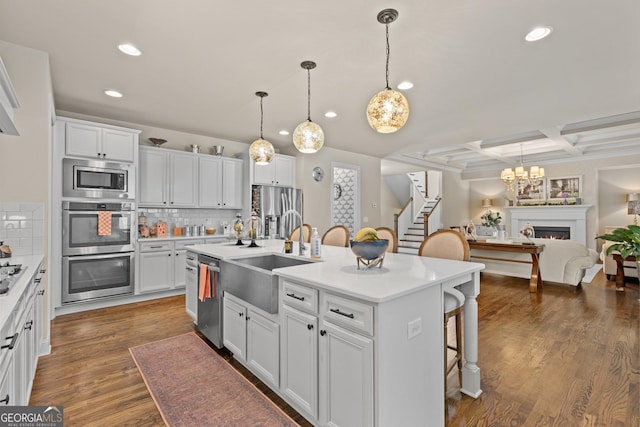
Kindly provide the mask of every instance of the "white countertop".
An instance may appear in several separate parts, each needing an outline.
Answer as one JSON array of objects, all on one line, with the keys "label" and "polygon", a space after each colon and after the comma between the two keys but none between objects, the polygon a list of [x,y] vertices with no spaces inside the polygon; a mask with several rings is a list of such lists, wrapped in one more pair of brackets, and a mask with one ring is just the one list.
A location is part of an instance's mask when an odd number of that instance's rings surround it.
[{"label": "white countertop", "polygon": [[[273,273],[286,278],[376,303],[387,301],[445,281],[452,280],[482,270],[485,264],[424,257],[408,254],[386,253],[382,268],[375,267],[369,270],[357,270],[355,256],[350,249],[323,245],[321,260],[310,264],[274,269]],[[257,242],[261,247],[237,246],[233,243],[194,245],[189,250],[221,259],[230,259],[256,256],[274,253],[283,253],[284,240],[263,240]],[[298,243],[294,242],[293,253],[286,256],[298,257]],[[309,258],[308,248],[304,258]]]},{"label": "white countertop", "polygon": [[10,258],[0,258],[0,265],[4,265],[7,261],[11,264],[22,264],[22,271],[16,281],[12,283],[7,294],[0,295],[0,328],[4,327],[6,322],[16,305],[20,297],[24,292],[31,279],[36,272],[36,269],[44,258],[44,255],[32,255],[30,256],[14,256]]}]

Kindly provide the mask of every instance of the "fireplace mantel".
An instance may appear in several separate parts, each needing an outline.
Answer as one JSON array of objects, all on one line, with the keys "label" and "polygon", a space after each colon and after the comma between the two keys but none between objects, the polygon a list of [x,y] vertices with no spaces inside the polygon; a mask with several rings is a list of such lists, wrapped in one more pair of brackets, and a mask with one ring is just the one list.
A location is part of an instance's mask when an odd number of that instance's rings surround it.
[{"label": "fireplace mantel", "polygon": [[569,227],[572,240],[586,245],[586,215],[588,210],[593,205],[562,205],[558,206],[520,206],[506,207],[510,211],[511,219],[511,234],[516,236],[526,223],[530,223],[535,229],[536,225],[541,226],[550,226]]}]

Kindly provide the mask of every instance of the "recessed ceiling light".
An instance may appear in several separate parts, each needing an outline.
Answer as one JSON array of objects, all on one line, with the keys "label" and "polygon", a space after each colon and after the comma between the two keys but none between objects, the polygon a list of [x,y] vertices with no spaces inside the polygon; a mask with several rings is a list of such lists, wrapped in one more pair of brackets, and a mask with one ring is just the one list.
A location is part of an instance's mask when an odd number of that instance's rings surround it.
[{"label": "recessed ceiling light", "polygon": [[413,87],[413,83],[408,81],[404,81],[399,84],[398,84],[397,88],[401,90],[405,90],[410,89]]},{"label": "recessed ceiling light", "polygon": [[123,95],[121,92],[114,90],[105,90],[104,93],[110,97],[119,98],[123,97]]},{"label": "recessed ceiling light", "polygon": [[139,56],[141,55],[141,51],[135,46],[131,44],[127,43],[123,43],[123,44],[118,45],[118,49],[122,52],[128,55],[133,56]]},{"label": "recessed ceiling light", "polygon": [[337,115],[337,113],[333,111],[328,111],[325,113],[325,117],[330,118],[335,118]]},{"label": "recessed ceiling light", "polygon": [[289,135],[289,131],[285,130],[280,130],[279,133],[281,135]]},{"label": "recessed ceiling light", "polygon": [[525,36],[525,40],[528,41],[537,41],[542,39],[546,37],[552,32],[552,28],[550,27],[537,27],[532,30]]}]

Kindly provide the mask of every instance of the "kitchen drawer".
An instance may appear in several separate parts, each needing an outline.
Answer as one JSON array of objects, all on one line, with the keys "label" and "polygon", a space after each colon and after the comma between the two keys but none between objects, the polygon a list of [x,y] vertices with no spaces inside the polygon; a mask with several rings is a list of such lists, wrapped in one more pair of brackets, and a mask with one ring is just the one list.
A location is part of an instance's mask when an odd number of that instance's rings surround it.
[{"label": "kitchen drawer", "polygon": [[173,242],[169,241],[160,241],[156,242],[139,242],[139,252],[151,252],[164,251],[173,250]]},{"label": "kitchen drawer", "polygon": [[181,250],[186,249],[186,247],[193,245],[204,244],[204,240],[201,240],[198,239],[194,240],[178,240],[174,241],[175,249],[176,250]]},{"label": "kitchen drawer", "polygon": [[365,333],[370,336],[373,336],[373,313],[374,309],[371,305],[330,294],[324,294],[322,300],[322,307],[321,309],[324,319],[334,323],[356,331]]},{"label": "kitchen drawer", "polygon": [[314,314],[318,314],[318,290],[296,284],[287,280],[284,280],[282,286],[283,291],[282,296],[283,303],[289,306],[299,308],[307,312]]}]

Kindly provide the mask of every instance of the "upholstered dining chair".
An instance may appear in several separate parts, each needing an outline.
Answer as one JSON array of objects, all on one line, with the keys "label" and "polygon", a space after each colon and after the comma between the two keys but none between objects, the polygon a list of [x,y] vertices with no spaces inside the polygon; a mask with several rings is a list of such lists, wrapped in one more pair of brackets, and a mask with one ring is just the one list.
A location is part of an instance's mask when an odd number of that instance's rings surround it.
[{"label": "upholstered dining chair", "polygon": [[337,225],[328,229],[323,235],[321,239],[321,244],[326,245],[345,247],[349,247],[350,233],[346,227],[342,225]]},{"label": "upholstered dining chair", "polygon": [[397,244],[398,246],[397,236],[394,230],[390,228],[386,227],[376,227],[377,234],[380,239],[389,239],[389,244],[387,248],[386,252],[390,252],[397,253]]},{"label": "upholstered dining chair", "polygon": [[[303,224],[303,239],[305,243],[309,243],[310,241],[311,233],[312,229],[310,225],[308,224]],[[295,242],[299,241],[300,226],[297,226],[291,233],[287,239]]]},{"label": "upholstered dining chair", "polygon": [[[460,385],[462,380],[462,320],[461,320],[465,298],[464,294],[457,290],[453,289],[446,289],[443,293],[444,333],[444,340],[446,344],[444,351],[444,361],[445,397],[447,389],[447,379],[448,375],[457,364],[458,370],[458,377]],[[459,231],[447,229],[443,229],[435,232],[427,236],[420,245],[418,253],[421,256],[448,259],[463,261],[469,261],[470,257],[470,247],[464,235]],[[449,345],[448,332],[448,326],[449,320],[455,316],[455,334],[456,342],[455,346]],[[449,365],[448,358],[448,349],[454,350],[456,354],[452,362]]]}]

